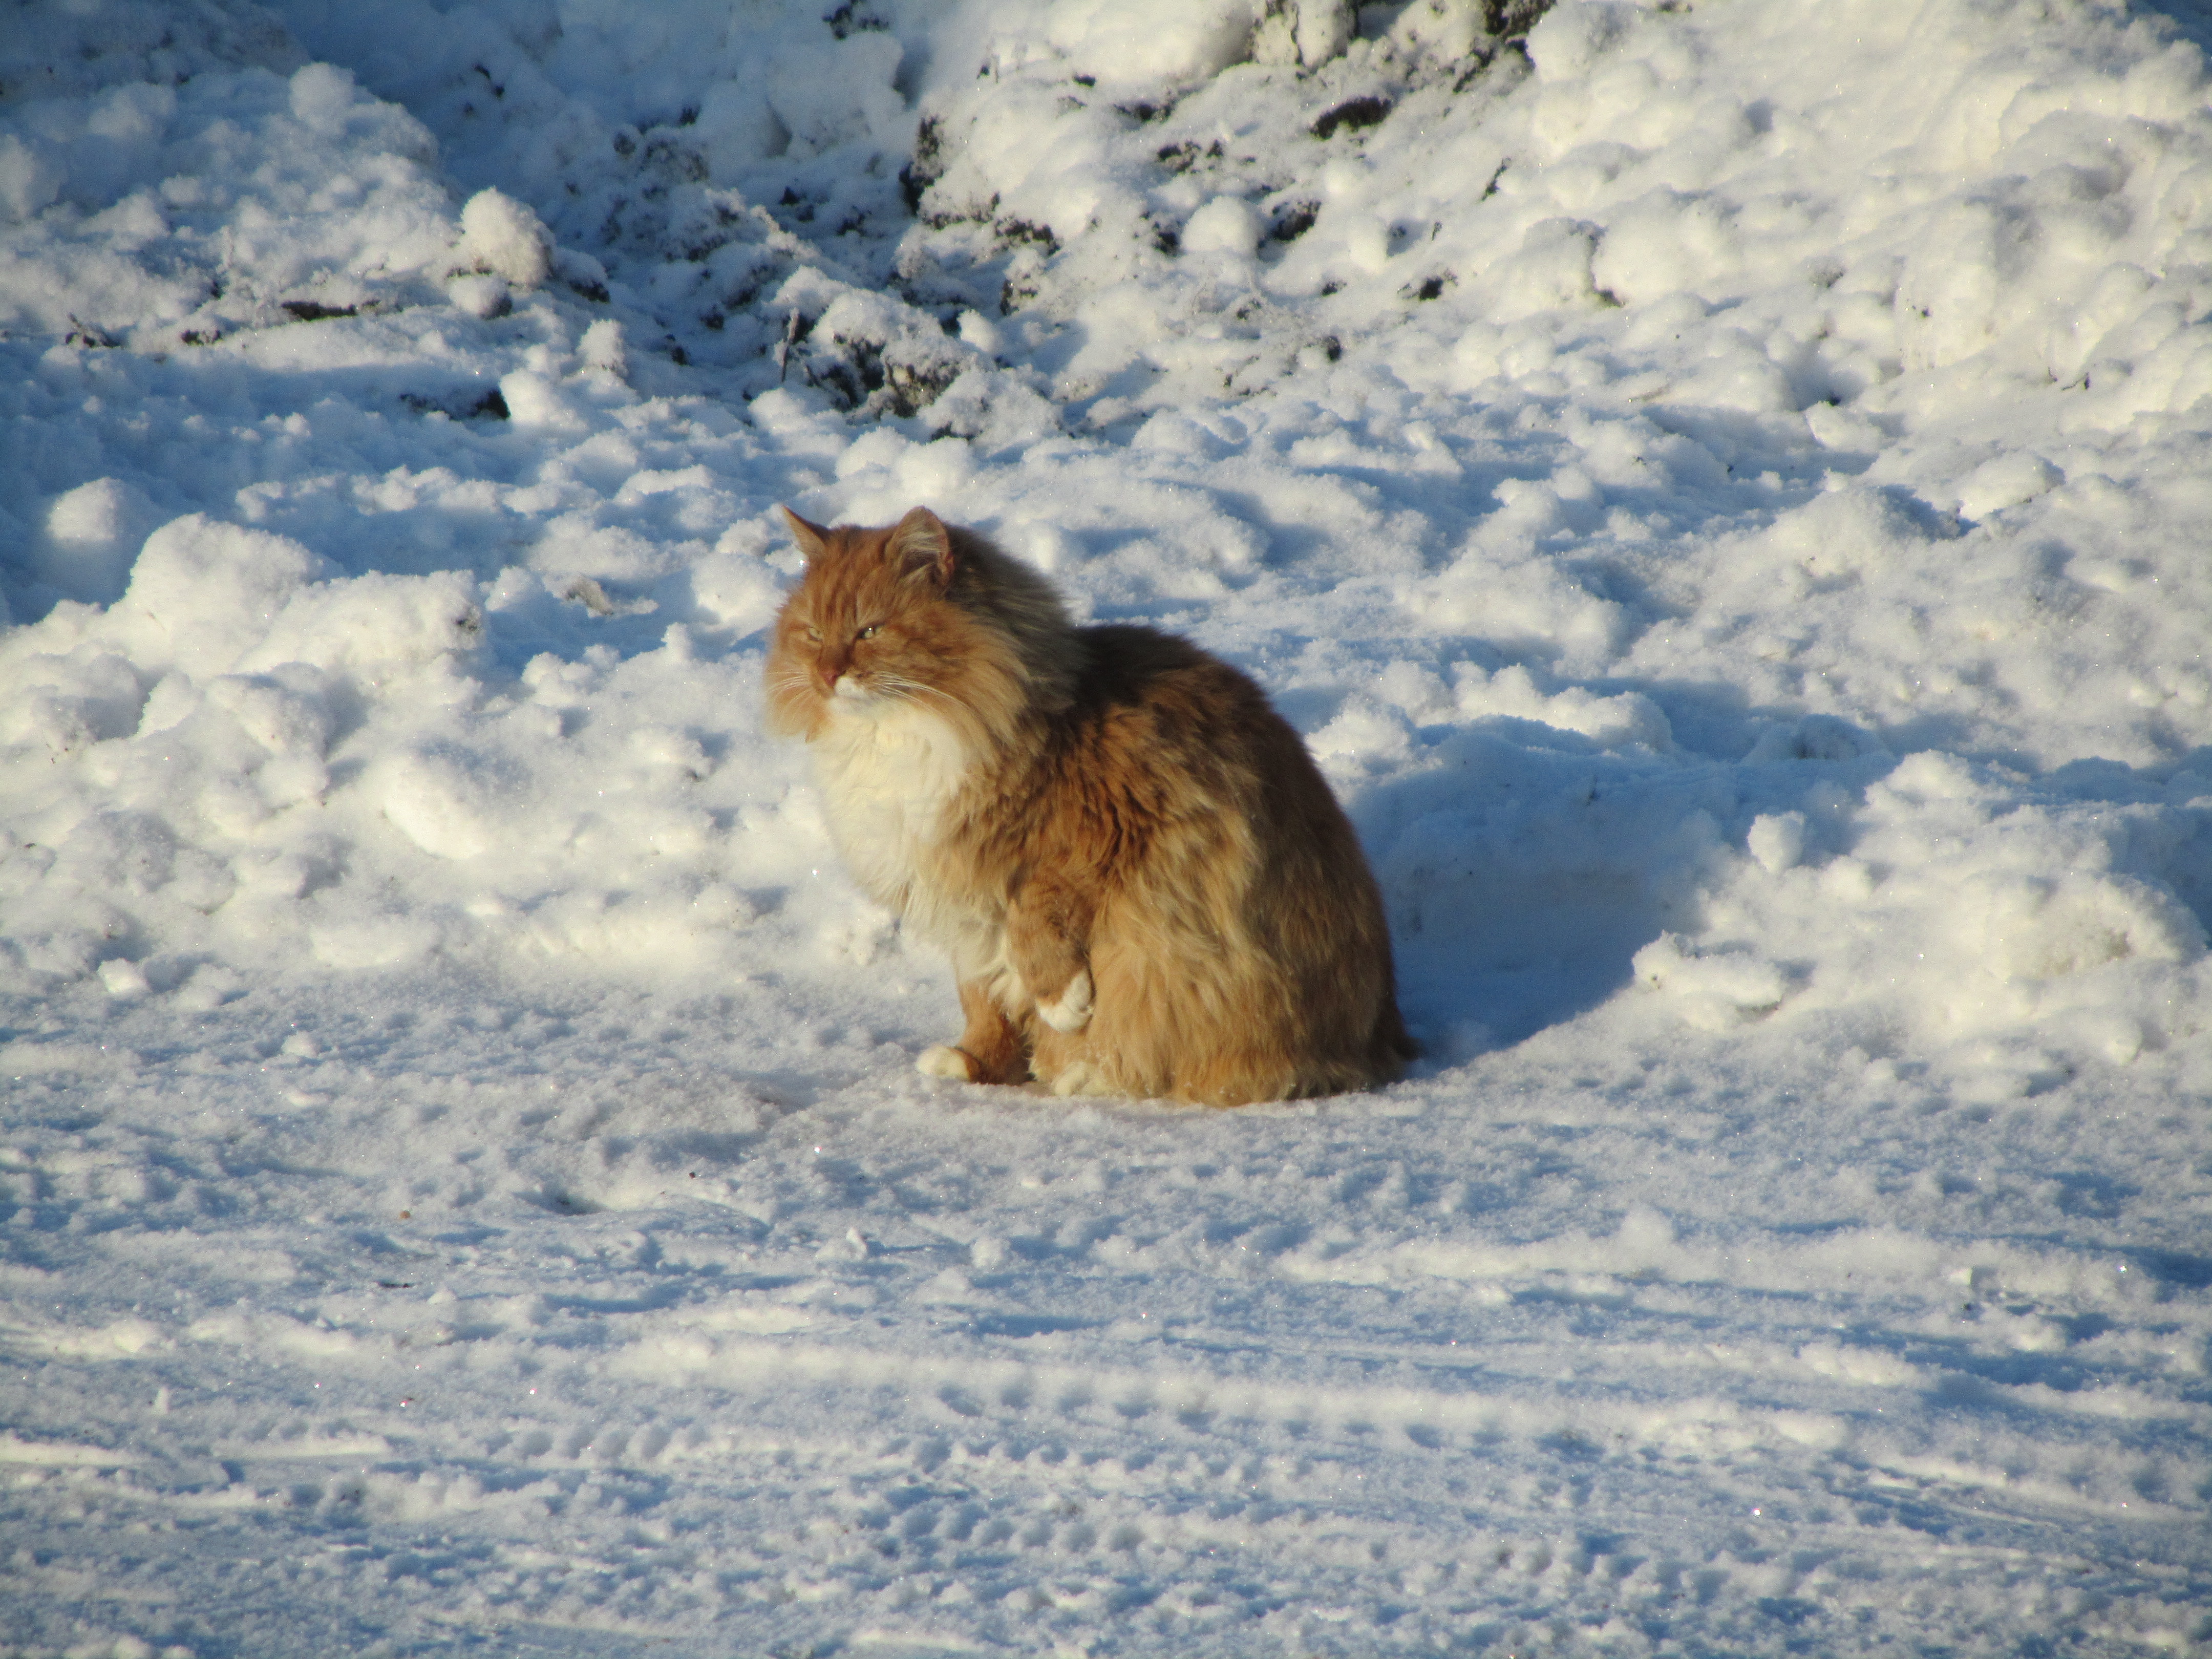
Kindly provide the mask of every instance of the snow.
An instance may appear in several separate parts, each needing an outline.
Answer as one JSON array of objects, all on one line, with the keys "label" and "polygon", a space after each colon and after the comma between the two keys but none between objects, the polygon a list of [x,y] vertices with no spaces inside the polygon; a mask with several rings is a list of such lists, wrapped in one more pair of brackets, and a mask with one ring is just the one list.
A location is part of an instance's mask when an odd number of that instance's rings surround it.
[{"label": "snow", "polygon": [[[40,0],[0,41],[0,1653],[522,1652],[2115,1653],[2212,1645],[2211,580],[2212,101],[2198,8],[2002,0],[1018,5],[992,0],[617,6],[592,0]],[[1419,1065],[1376,1094],[1214,1114],[965,1086],[914,1070],[957,1018],[945,963],[902,937],[841,866],[806,755],[763,721],[765,630],[799,565],[776,510],[879,524],[924,503],[1048,570],[1078,615],[1183,630],[1265,684],[1346,802],[1384,887]]]}]

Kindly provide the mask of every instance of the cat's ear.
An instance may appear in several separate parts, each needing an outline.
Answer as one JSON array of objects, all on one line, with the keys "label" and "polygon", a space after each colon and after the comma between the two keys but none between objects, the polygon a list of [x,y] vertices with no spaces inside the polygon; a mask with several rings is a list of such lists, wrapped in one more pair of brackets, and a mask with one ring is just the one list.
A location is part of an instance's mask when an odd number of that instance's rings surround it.
[{"label": "cat's ear", "polygon": [[780,507],[804,556],[811,564],[827,550],[830,531],[807,520],[787,507]]},{"label": "cat's ear", "polygon": [[903,575],[928,579],[940,587],[949,585],[954,574],[955,561],[948,529],[927,507],[915,507],[906,514],[892,532],[889,544],[890,554]]}]

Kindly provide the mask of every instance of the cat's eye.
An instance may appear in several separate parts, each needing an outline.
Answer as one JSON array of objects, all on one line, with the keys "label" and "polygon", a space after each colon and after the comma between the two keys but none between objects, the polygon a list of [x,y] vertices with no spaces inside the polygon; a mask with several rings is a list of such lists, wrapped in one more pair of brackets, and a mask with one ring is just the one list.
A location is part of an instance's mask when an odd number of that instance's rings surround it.
[{"label": "cat's eye", "polygon": [[818,629],[811,625],[806,625],[804,629],[805,635],[811,642],[819,643],[823,637]]},{"label": "cat's eye", "polygon": [[860,640],[866,640],[872,638],[881,631],[881,624],[872,623],[859,629],[856,637]]}]

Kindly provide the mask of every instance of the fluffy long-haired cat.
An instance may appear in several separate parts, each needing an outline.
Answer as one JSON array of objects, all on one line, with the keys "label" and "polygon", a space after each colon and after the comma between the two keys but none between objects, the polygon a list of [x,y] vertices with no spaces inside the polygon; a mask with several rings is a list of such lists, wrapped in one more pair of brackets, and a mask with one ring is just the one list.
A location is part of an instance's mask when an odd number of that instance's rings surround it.
[{"label": "fluffy long-haired cat", "polygon": [[1378,891],[1352,829],[1299,739],[1249,678],[1184,641],[1137,626],[1075,627],[1040,574],[920,507],[891,528],[821,527],[786,511],[807,569],[780,613],[767,674],[772,723],[811,744],[836,840],[861,886],[951,955],[966,1025],[956,1045],[930,1047],[917,1062],[927,1074],[993,1084],[1037,1079],[1059,1093],[1161,1097],[1222,1105],[1343,1091],[1393,1079],[1413,1052],[1396,1006],[1389,941]]}]

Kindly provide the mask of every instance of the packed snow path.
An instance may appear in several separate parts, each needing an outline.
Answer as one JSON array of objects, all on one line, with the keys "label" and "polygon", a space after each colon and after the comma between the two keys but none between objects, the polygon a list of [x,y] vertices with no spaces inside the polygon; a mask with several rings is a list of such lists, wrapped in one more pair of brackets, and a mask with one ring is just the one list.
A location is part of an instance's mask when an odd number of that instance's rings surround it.
[{"label": "packed snow path", "polygon": [[[0,1654],[604,1653],[2130,1653],[2212,1644],[2211,577],[2212,101],[2195,8],[1861,1],[1255,7],[1242,0],[754,6],[114,0],[18,8],[0,45]],[[956,1020],[945,966],[856,896],[831,855],[804,757],[761,728],[763,632],[793,570],[774,506],[874,522],[924,501],[1049,569],[1081,613],[1182,629],[1259,677],[1329,771],[1383,880],[1422,1064],[1377,1095],[1224,1114],[1065,1102],[921,1079],[911,1059]]]}]

